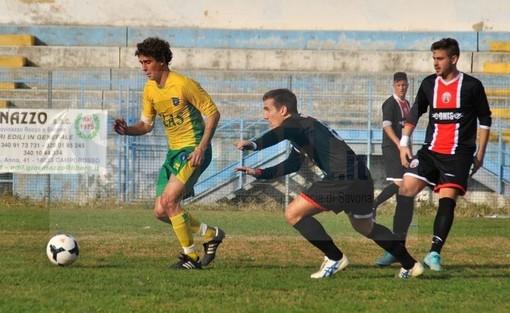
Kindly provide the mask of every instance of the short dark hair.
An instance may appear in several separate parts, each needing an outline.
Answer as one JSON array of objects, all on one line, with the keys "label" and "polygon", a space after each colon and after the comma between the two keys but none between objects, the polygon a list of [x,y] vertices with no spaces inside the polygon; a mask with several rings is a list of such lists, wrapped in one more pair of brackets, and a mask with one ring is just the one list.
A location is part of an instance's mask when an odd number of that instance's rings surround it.
[{"label": "short dark hair", "polygon": [[457,40],[456,40],[452,38],[442,38],[441,40],[434,42],[431,46],[431,51],[440,50],[445,50],[448,56],[449,57],[456,56],[460,56],[460,49]]},{"label": "short dark hair", "polygon": [[173,55],[170,46],[170,44],[166,41],[157,37],[149,37],[145,39],[144,38],[143,42],[137,44],[137,49],[134,56],[144,55],[142,56],[152,57],[159,62],[164,62],[170,65]]},{"label": "short dark hair", "polygon": [[407,75],[405,72],[395,72],[393,78],[394,82],[405,80],[407,81],[408,80]]},{"label": "short dark hair", "polygon": [[286,89],[277,89],[271,90],[267,92],[263,95],[263,101],[270,99],[274,100],[275,107],[279,109],[284,106],[286,106],[289,113],[294,114],[298,113],[297,106],[297,99],[295,94],[291,90],[284,88]]}]

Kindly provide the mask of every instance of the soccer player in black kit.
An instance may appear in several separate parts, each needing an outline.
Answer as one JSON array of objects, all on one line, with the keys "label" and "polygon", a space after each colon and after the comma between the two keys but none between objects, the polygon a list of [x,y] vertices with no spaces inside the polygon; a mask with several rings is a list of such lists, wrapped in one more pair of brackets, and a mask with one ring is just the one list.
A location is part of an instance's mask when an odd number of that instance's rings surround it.
[{"label": "soccer player in black kit", "polygon": [[[483,85],[478,79],[461,72],[457,68],[460,52],[458,41],[451,38],[444,38],[432,44],[431,49],[433,56],[435,74],[426,77],[422,82],[404,128],[400,144],[400,154],[402,165],[408,167],[399,191],[399,196],[414,197],[429,184],[439,196],[439,203],[433,227],[432,245],[424,260],[424,264],[434,271],[442,271],[442,267],[440,254],[453,223],[457,197],[466,193],[471,167],[471,176],[482,166],[490,131],[491,121],[491,113]],[[429,120],[426,133],[425,144],[413,157],[409,144],[409,139],[419,119],[428,110]],[[478,150],[476,145],[477,127],[479,140]]]},{"label": "soccer player in black kit", "polygon": [[[402,166],[400,158],[400,141],[404,125],[407,117],[410,111],[410,106],[406,96],[409,85],[406,72],[396,72],[393,76],[393,87],[394,91],[393,95],[386,99],[382,105],[383,128],[382,151],[384,166],[386,173],[386,180],[390,182],[374,200],[374,220],[379,205],[396,194],[396,203],[395,212],[393,218],[393,232],[405,243],[407,237],[407,233],[412,221],[414,205],[413,204],[413,198],[399,196],[398,193],[402,180],[405,168]],[[388,266],[397,261],[391,254],[385,252],[384,256],[376,261],[376,266]]]},{"label": "soccer player in black kit", "polygon": [[322,171],[324,175],[323,180],[315,182],[292,201],[285,210],[285,218],[298,232],[314,246],[324,253],[324,260],[318,272],[312,274],[310,278],[327,278],[348,266],[348,259],[336,245],[318,220],[312,216],[325,211],[332,211],[337,214],[343,211],[348,215],[352,226],[356,231],[373,240],[381,247],[397,258],[402,266],[397,277],[404,279],[420,276],[423,272],[423,266],[410,255],[402,242],[387,228],[373,221],[373,181],[368,168],[336,132],[316,119],[298,113],[296,95],[288,89],[275,89],[263,94],[263,115],[272,129],[253,141],[241,140],[236,143],[238,150],[261,150],[288,139],[293,147],[287,159],[277,165],[263,169],[246,167],[238,167],[234,170],[249,174],[258,179],[269,179],[295,172],[299,169],[305,158],[312,160]]}]

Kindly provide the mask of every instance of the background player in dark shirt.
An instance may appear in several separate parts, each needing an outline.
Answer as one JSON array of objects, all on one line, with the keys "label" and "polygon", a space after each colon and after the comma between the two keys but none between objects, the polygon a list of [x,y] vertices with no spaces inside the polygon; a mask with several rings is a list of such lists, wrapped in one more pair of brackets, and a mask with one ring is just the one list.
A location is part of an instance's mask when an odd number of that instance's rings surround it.
[{"label": "background player in dark shirt", "polygon": [[241,150],[262,150],[284,140],[289,140],[293,148],[287,159],[279,164],[265,169],[256,169],[248,167],[237,167],[235,171],[240,171],[261,179],[269,179],[298,171],[305,157],[311,159],[323,172],[324,176],[322,180],[313,183],[311,187],[304,191],[290,203],[285,212],[285,219],[313,245],[324,253],[324,260],[318,272],[312,274],[311,278],[326,278],[345,268],[348,264],[347,258],[334,242],[314,215],[326,211],[332,211],[336,213],[343,211],[347,214],[354,229],[363,235],[373,240],[384,249],[396,257],[403,265],[397,277],[406,278],[420,276],[424,267],[410,255],[401,241],[387,228],[373,222],[373,182],[368,168],[334,130],[315,119],[298,113],[296,96],[289,89],[275,89],[267,92],[263,97],[263,114],[272,129],[254,141],[242,140],[236,143],[236,147]]},{"label": "background player in dark shirt", "polygon": [[[457,68],[460,51],[458,42],[451,38],[444,38],[432,44],[431,48],[436,73],[425,78],[422,82],[404,129],[400,144],[401,163],[408,168],[398,193],[403,196],[414,197],[429,184],[439,195],[439,203],[433,228],[433,235],[431,248],[424,260],[425,265],[436,271],[442,270],[440,253],[453,223],[457,196],[465,194],[470,171],[472,175],[482,166],[490,131],[491,121],[491,113],[483,85],[478,79],[461,72]],[[409,139],[419,119],[428,110],[429,119],[424,146],[413,157],[409,144]],[[479,145],[477,150],[476,141],[478,124]]]},{"label": "background player in dark shirt", "polygon": [[[412,220],[413,212],[413,198],[398,196],[398,191],[401,184],[405,168],[402,165],[400,159],[400,140],[403,128],[410,111],[410,106],[406,96],[409,84],[406,72],[396,72],[393,76],[393,85],[394,91],[393,95],[386,99],[382,105],[383,129],[382,151],[384,164],[386,175],[386,180],[390,182],[381,192],[374,201],[374,218],[375,218],[377,207],[385,201],[397,193],[396,200],[397,204],[393,218],[393,231],[404,243],[406,239],[408,230]],[[376,261],[376,266],[389,266],[399,260],[386,251],[383,257]]]}]

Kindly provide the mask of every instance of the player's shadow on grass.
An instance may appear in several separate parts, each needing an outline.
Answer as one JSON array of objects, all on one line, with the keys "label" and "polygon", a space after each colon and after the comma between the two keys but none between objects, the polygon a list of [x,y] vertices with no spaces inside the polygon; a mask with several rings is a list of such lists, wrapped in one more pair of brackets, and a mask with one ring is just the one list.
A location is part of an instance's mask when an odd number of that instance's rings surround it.
[{"label": "player's shadow on grass", "polygon": [[[436,272],[426,268],[424,274],[416,279],[435,280],[447,280],[457,278],[510,278],[510,264],[492,264],[475,266],[459,265],[448,265],[444,271]],[[349,279],[354,279],[358,278],[365,279],[369,278],[374,279],[386,279],[389,277],[394,277],[400,268],[399,264],[389,267],[383,267],[369,266],[362,264],[349,264],[348,268],[334,276],[339,276],[343,275],[349,277]],[[263,264],[252,262],[241,262],[241,265],[237,264],[236,267],[270,270],[293,269],[305,269],[311,272],[318,270],[318,265],[316,266],[307,264],[303,265],[298,265],[289,263],[285,264]]]},{"label": "player's shadow on grass", "polygon": [[[510,278],[510,264],[491,264],[477,265],[451,264],[453,265],[445,266],[445,271],[437,272],[433,272],[437,275],[445,274],[451,277],[455,277],[457,276],[465,278]],[[428,273],[433,271],[427,270]]]}]

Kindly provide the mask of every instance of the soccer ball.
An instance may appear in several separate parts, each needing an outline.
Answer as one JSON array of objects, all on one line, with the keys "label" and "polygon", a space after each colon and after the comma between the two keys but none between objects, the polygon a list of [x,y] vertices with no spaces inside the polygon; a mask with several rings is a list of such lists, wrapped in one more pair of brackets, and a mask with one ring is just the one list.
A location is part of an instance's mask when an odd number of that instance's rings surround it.
[{"label": "soccer ball", "polygon": [[47,245],[46,251],[49,259],[52,263],[56,265],[63,266],[69,265],[73,263],[77,260],[79,253],[79,248],[77,240],[71,235],[67,234],[58,234],[50,239]]}]

